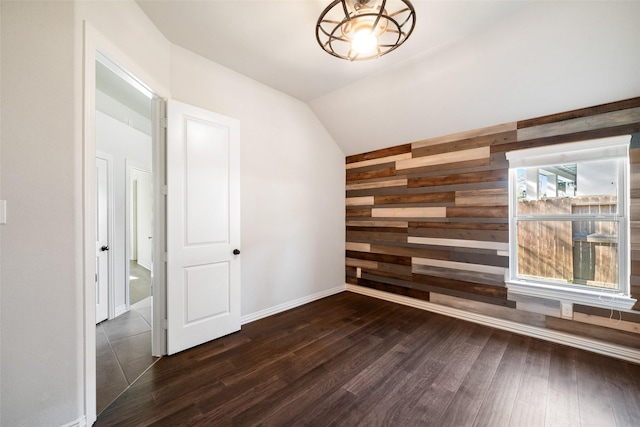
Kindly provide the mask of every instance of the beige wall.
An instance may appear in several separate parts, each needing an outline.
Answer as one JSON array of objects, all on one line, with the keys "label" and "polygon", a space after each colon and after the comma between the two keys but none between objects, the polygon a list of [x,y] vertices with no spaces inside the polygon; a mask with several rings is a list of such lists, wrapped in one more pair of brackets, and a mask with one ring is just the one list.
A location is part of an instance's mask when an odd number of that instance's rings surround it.
[{"label": "beige wall", "polygon": [[177,100],[239,119],[241,123],[241,139],[242,315],[245,316],[343,285],[344,229],[343,209],[344,203],[344,156],[306,104],[176,46],[172,48],[171,84],[172,96]]},{"label": "beige wall", "polygon": [[82,330],[82,295],[80,291],[81,241],[79,162],[81,150],[78,125],[80,121],[77,99],[79,76],[77,72],[75,54],[74,3],[2,2],[2,162],[0,166],[1,198],[6,199],[11,218],[1,229],[2,246],[11,250],[3,252],[0,266],[2,303],[0,310],[2,318],[2,423],[8,426],[33,425],[60,425],[78,418],[83,409],[80,389],[83,360],[79,340]]},{"label": "beige wall", "polygon": [[84,348],[83,217],[83,26],[85,21],[126,58],[126,67],[166,98],[174,92],[179,100],[240,119],[242,136],[242,185],[243,315],[250,315],[343,285],[343,155],[307,106],[283,94],[170,45],[133,1],[113,2],[1,2],[2,76],[2,114],[0,180],[0,199],[6,199],[11,220],[0,228],[2,247],[12,249],[3,253],[0,263],[1,302],[0,369],[2,377],[1,408],[3,426],[53,426],[84,421],[91,404],[85,402]]}]

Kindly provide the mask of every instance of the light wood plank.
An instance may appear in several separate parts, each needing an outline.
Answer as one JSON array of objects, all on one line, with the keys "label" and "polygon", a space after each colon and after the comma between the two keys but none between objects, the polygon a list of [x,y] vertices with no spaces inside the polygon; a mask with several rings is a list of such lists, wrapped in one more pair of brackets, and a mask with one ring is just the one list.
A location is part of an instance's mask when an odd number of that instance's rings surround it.
[{"label": "light wood plank", "polygon": [[538,326],[543,326],[545,321],[545,316],[540,314],[523,312],[510,308],[484,302],[471,300],[443,294],[435,292],[430,292],[430,302],[464,310],[483,314],[509,320],[520,322],[526,324]]},{"label": "light wood plank", "polygon": [[393,179],[377,181],[364,183],[350,184],[346,184],[346,191],[368,189],[383,188],[401,186],[406,186],[408,181],[405,177],[402,179]]},{"label": "light wood plank", "polygon": [[414,158],[407,160],[396,161],[396,170],[400,170],[438,165],[449,163],[454,163],[482,159],[489,159],[491,155],[490,151],[490,147],[481,147],[472,149],[421,157]]},{"label": "light wood plank", "polygon": [[374,203],[374,196],[366,196],[362,197],[356,197],[346,198],[346,206],[352,206],[373,205]]},{"label": "light wood plank", "polygon": [[441,136],[423,140],[412,143],[412,149],[415,149],[438,144],[477,137],[482,136],[516,130],[517,128],[517,122],[512,122],[493,126],[487,127]]},{"label": "light wood plank", "polygon": [[410,208],[372,208],[371,216],[374,218],[387,217],[410,218],[442,218],[446,217],[446,207],[412,207]]},{"label": "light wood plank", "polygon": [[555,317],[561,317],[561,306],[559,301],[552,300],[517,294],[512,294],[508,293],[508,299],[516,302],[516,309],[529,312],[542,314]]},{"label": "light wood plank", "polygon": [[363,252],[370,252],[371,248],[371,244],[369,243],[346,242],[346,250],[358,251]]},{"label": "light wood plank", "polygon": [[518,129],[518,141],[549,137],[611,127],[634,123],[640,121],[640,107],[634,108],[578,118],[537,126],[520,129]]},{"label": "light wood plank", "polygon": [[508,251],[509,247],[508,243],[496,242],[490,242],[469,240],[451,239],[430,238],[424,237],[408,237],[408,243],[411,243],[427,245],[442,246],[463,247],[467,248],[490,249],[494,249],[498,251]]},{"label": "light wood plank", "polygon": [[381,220],[363,221],[350,220],[346,222],[346,226],[359,227],[383,227],[404,228],[408,228],[408,221],[399,221],[389,220],[379,221]]},{"label": "light wood plank", "polygon": [[409,159],[412,157],[411,153],[403,153],[405,154],[400,154],[374,159],[366,160],[358,162],[352,163],[346,163],[346,169],[352,169],[362,167],[392,162],[394,161],[401,160]]},{"label": "light wood plank", "polygon": [[636,333],[640,333],[640,324],[620,319],[618,312],[613,311],[611,318],[607,318],[578,312],[574,311],[573,320],[594,325],[602,326],[619,330]]}]

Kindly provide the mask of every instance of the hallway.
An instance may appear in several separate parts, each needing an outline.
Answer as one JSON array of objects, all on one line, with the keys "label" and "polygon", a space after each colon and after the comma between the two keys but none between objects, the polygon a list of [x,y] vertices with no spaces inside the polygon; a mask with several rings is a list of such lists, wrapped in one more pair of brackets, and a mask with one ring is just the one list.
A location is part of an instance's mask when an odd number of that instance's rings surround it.
[{"label": "hallway", "polygon": [[97,412],[99,414],[137,379],[143,373],[160,358],[151,356],[151,323],[152,299],[150,295],[151,283],[149,271],[132,262],[131,267],[131,310],[113,319],[102,322],[96,326]]}]

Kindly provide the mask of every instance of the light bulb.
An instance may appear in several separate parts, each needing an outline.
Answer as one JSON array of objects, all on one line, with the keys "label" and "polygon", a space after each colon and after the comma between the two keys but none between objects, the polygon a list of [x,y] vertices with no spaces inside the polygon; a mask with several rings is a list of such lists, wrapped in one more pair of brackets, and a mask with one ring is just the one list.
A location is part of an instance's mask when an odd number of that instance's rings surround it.
[{"label": "light bulb", "polygon": [[366,54],[375,51],[377,47],[378,43],[377,37],[368,29],[366,29],[357,31],[354,35],[351,44],[351,48],[359,54]]}]

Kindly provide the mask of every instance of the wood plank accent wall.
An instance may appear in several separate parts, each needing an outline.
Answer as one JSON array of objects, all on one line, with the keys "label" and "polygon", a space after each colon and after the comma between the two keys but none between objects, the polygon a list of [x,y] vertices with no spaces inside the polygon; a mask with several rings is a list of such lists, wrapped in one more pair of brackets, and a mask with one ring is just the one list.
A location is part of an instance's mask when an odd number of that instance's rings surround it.
[{"label": "wood plank accent wall", "polygon": [[[622,313],[575,305],[573,319],[560,318],[560,302],[529,297],[508,295],[504,280],[508,262],[508,163],[504,153],[515,150],[640,132],[640,97],[578,110],[439,137],[346,157],[346,282],[510,320],[567,332],[640,348],[640,302],[629,312]],[[640,301],[640,143],[636,148],[635,135],[630,153],[631,211],[631,294]]]}]

